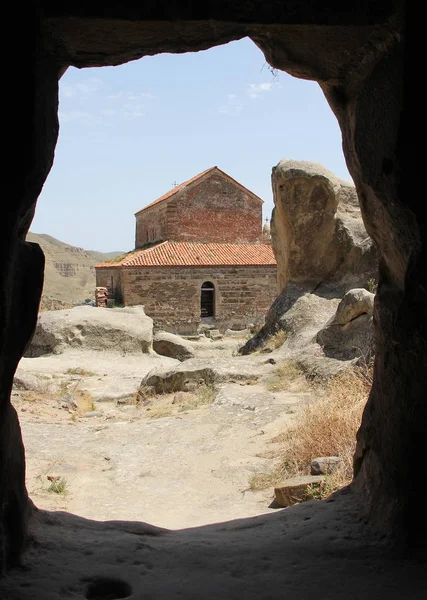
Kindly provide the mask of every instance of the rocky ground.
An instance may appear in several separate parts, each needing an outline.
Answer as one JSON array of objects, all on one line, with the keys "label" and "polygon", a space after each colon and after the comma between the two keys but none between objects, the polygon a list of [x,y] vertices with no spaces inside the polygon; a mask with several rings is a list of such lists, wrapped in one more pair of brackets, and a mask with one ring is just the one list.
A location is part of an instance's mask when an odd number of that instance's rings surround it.
[{"label": "rocky ground", "polygon": [[[271,439],[284,428],[298,407],[311,396],[300,382],[295,382],[293,392],[269,392],[265,386],[274,369],[272,355],[236,356],[236,351],[244,339],[231,338],[215,341],[206,339],[194,344],[195,358],[184,363],[154,354],[129,354],[69,349],[61,354],[22,359],[17,374],[13,401],[19,415],[26,450],[28,490],[33,501],[39,508],[66,510],[82,517],[101,520],[116,519],[143,520],[158,526],[175,529],[252,516],[272,511],[273,489],[255,492],[249,490],[251,475],[270,469],[272,460],[261,456],[272,449]],[[223,368],[225,381],[203,390],[213,397],[198,399],[197,395],[180,392],[155,397],[136,403],[136,392],[144,376],[152,369],[178,367],[196,361],[209,365],[212,360],[218,369]],[[51,480],[47,478],[60,477],[67,483],[63,494],[49,491]],[[86,405],[77,410],[68,403],[80,391]]]},{"label": "rocky ground", "polygon": [[[427,581],[424,557],[398,555],[383,535],[367,523],[349,488],[324,502],[314,500],[284,509],[274,509],[272,489],[256,493],[248,489],[252,474],[270,469],[272,461],[263,454],[272,449],[271,440],[312,396],[298,379],[289,393],[271,393],[266,386],[276,366],[270,361],[283,359],[283,348],[264,355],[234,356],[235,350],[242,340],[227,339],[216,342],[204,341],[191,345],[194,357],[183,363],[151,353],[129,354],[70,348],[61,353],[21,359],[16,379],[13,400],[20,418],[26,450],[28,488],[35,505],[45,509],[34,513],[30,523],[30,541],[21,565],[0,582],[1,600],[69,600],[130,598],[148,600],[168,598],[235,600],[278,600],[289,596],[296,600],[327,600],[350,599],[424,600]],[[213,403],[189,405],[184,392],[146,399],[141,405],[130,404],[140,383],[152,369],[165,372],[199,361],[216,366],[220,379]],[[49,492],[49,477],[62,477],[67,484],[66,494]],[[83,403],[76,408],[68,406],[71,396]],[[87,400],[95,397],[94,406]]]}]

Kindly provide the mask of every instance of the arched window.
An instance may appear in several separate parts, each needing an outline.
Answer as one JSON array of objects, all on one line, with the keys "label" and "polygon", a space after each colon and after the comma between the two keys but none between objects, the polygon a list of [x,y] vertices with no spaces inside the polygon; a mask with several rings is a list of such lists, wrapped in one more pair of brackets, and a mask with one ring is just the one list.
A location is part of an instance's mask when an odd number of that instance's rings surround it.
[{"label": "arched window", "polygon": [[203,283],[201,287],[201,317],[213,317],[215,309],[215,289],[214,284],[208,281]]}]

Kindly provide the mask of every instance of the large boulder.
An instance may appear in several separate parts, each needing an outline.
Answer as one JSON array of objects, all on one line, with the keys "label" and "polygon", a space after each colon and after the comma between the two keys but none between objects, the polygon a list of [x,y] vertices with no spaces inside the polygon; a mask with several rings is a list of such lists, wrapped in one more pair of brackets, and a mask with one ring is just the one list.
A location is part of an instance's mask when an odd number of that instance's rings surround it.
[{"label": "large boulder", "polygon": [[356,191],[354,185],[337,177],[319,163],[283,159],[272,171],[272,186],[275,206],[273,211],[271,227],[273,247],[278,265],[278,279],[281,289],[289,282],[312,282],[315,286],[326,280],[338,280],[344,278],[352,281],[351,287],[356,287],[355,283],[364,284],[368,279],[376,277],[377,267],[376,250],[364,227]]},{"label": "large boulder", "polygon": [[182,370],[180,367],[169,369],[156,369],[149,373],[144,378],[141,383],[141,390],[151,388],[155,393],[160,394],[183,391],[190,391],[199,385],[213,385],[217,379],[217,375],[213,369],[199,365],[193,365]]},{"label": "large boulder", "polygon": [[316,340],[322,347],[326,355],[342,359],[351,359],[357,357],[364,357],[367,361],[372,356],[374,347],[374,330],[373,323],[374,295],[364,288],[350,290],[346,293],[338,306],[335,314],[325,326],[317,333]]},{"label": "large boulder", "polygon": [[255,356],[253,357],[235,357],[231,362],[228,357],[195,358],[179,363],[174,366],[163,366],[152,369],[143,379],[141,383],[141,389],[151,388],[156,394],[183,391],[188,391],[196,384],[212,385],[232,381],[252,381],[262,374],[274,370],[273,366],[265,366],[265,356]]},{"label": "large boulder", "polygon": [[[241,352],[247,354],[259,349],[273,335],[280,329],[290,334],[289,343],[296,340],[293,334],[296,330],[303,331],[301,326],[306,320],[311,324],[304,341],[308,343],[333,315],[338,301],[351,289],[364,287],[369,288],[377,277],[377,251],[364,226],[355,187],[350,183],[338,178],[319,163],[283,159],[272,171],[272,186],[275,205],[271,223],[272,242],[278,266],[278,281],[282,290],[270,308],[263,328],[242,347]],[[288,311],[292,311],[292,319],[287,317]],[[299,349],[302,340],[297,339]]]},{"label": "large boulder", "polygon": [[60,354],[68,348],[75,348],[126,353],[150,352],[152,350],[153,320],[145,314],[143,307],[139,306],[124,308],[97,308],[90,306],[79,306],[68,310],[48,311],[39,314],[35,333],[24,355],[26,357],[37,357],[46,354]]},{"label": "large boulder", "polygon": [[161,355],[177,359],[177,360],[182,361],[187,360],[194,357],[194,351],[192,342],[185,339],[177,335],[159,330],[153,337],[153,350],[157,353]]}]

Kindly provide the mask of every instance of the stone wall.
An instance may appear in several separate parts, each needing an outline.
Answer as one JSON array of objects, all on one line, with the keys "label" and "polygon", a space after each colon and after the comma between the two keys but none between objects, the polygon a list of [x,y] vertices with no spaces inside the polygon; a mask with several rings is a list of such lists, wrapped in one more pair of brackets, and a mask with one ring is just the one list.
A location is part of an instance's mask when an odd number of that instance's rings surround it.
[{"label": "stone wall", "polygon": [[[249,323],[263,323],[266,314],[277,293],[276,266],[265,266],[261,267],[218,267],[214,269],[189,267],[157,268],[122,268],[122,289],[126,306],[143,304],[146,314],[152,318],[156,328],[184,334],[194,332],[201,321],[200,316],[200,305],[201,287],[204,282],[209,281],[215,285],[215,324],[220,330],[245,327]],[[110,271],[115,269],[104,269]]]},{"label": "stone wall", "polygon": [[172,196],[136,214],[136,249],[148,242],[158,240],[197,242],[258,242],[262,233],[262,202],[233,181],[214,171],[198,183],[184,187]]}]

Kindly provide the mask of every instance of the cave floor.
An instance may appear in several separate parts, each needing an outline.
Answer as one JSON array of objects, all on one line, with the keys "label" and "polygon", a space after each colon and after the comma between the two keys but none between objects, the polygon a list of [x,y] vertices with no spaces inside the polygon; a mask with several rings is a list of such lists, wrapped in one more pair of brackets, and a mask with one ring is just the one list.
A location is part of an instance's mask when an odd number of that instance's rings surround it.
[{"label": "cave floor", "polygon": [[31,540],[20,567],[13,570],[0,583],[1,600],[72,600],[83,599],[112,600],[125,597],[137,600],[172,598],[199,599],[278,599],[291,598],[295,600],[327,599],[364,600],[425,600],[427,587],[427,572],[422,558],[399,556],[388,547],[385,540],[368,527],[356,506],[351,491],[345,490],[326,502],[312,501],[266,515],[174,531],[158,528],[139,522],[113,521],[92,521],[63,512],[36,511],[31,521]]}]

